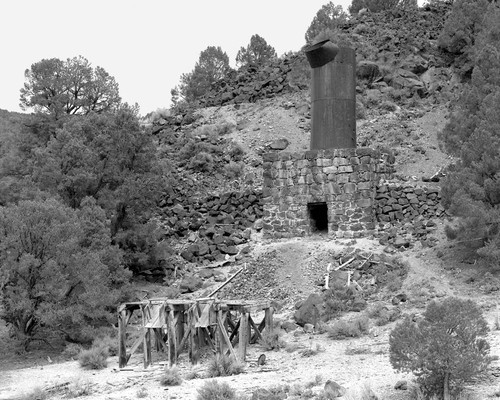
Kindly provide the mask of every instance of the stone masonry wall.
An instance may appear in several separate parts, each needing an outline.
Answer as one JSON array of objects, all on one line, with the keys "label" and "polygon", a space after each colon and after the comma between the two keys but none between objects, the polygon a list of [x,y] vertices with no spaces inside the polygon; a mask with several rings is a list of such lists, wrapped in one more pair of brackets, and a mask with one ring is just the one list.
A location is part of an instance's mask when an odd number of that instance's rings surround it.
[{"label": "stone masonry wall", "polygon": [[429,219],[442,216],[445,212],[444,208],[441,204],[441,196],[439,187],[418,187],[410,185],[393,184],[392,183],[378,185],[375,198],[376,209],[375,209],[377,221],[384,222],[409,222],[420,216]]},{"label": "stone masonry wall", "polygon": [[337,237],[360,237],[372,233],[375,228],[375,209],[374,205],[377,184],[382,179],[390,179],[392,171],[391,165],[386,162],[385,156],[378,151],[368,148],[357,148],[353,149],[341,149],[313,150],[302,153],[268,153],[263,155],[264,236],[277,238],[302,236],[311,234],[313,230],[308,205],[318,203],[327,203],[328,234]]}]

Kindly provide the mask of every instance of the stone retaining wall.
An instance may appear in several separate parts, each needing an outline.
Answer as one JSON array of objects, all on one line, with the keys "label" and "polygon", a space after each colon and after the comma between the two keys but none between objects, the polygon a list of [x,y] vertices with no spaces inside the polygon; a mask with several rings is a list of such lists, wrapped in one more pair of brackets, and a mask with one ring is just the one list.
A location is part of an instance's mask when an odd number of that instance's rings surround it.
[{"label": "stone retaining wall", "polygon": [[381,222],[409,222],[420,216],[428,219],[442,216],[445,211],[441,203],[441,198],[440,189],[436,187],[418,187],[410,185],[393,184],[389,183],[380,185],[376,188],[375,205],[375,211],[377,220]]},{"label": "stone retaining wall", "polygon": [[392,166],[387,160],[387,156],[373,149],[367,148],[312,150],[304,153],[268,153],[263,155],[264,236],[277,238],[303,236],[313,233],[319,226],[317,213],[325,213],[324,217],[328,235],[339,237],[361,237],[373,232],[375,228],[375,200],[376,186],[381,179],[390,179],[392,172]]}]

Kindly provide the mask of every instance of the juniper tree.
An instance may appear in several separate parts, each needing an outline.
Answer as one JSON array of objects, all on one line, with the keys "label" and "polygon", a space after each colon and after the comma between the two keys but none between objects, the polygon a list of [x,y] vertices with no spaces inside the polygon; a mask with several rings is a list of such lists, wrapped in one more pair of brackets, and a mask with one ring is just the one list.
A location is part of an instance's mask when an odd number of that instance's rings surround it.
[{"label": "juniper tree", "polygon": [[489,351],[489,345],[485,339],[488,330],[488,326],[478,306],[470,300],[464,300],[453,297],[439,301],[434,301],[429,304],[423,315],[423,319],[415,324],[409,317],[394,328],[390,335],[390,360],[392,367],[399,371],[413,372],[418,378],[419,382],[427,393],[442,395],[445,400],[450,400],[450,390],[460,390],[464,384],[482,373],[490,362]]}]

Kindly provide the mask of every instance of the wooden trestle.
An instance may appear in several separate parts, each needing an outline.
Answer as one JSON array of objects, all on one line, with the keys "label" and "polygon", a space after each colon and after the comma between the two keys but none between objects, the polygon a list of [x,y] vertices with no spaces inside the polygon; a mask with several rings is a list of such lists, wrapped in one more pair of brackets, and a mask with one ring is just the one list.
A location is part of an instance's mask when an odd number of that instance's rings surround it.
[{"label": "wooden trestle", "polygon": [[[192,300],[156,299],[121,304],[118,308],[119,338],[119,368],[125,367],[132,354],[143,344],[144,368],[152,364],[152,344],[156,345],[156,350],[167,353],[170,366],[175,365],[179,355],[183,349],[187,348],[190,361],[195,365],[199,360],[199,350],[208,344],[216,355],[228,354],[242,361],[245,360],[247,344],[255,343],[261,336],[262,330],[273,331],[273,309],[267,301],[218,300],[209,298]],[[135,311],[139,311],[142,325],[140,337],[128,348],[127,343],[127,327],[132,316]],[[251,314],[264,311],[264,318],[257,324]]]}]

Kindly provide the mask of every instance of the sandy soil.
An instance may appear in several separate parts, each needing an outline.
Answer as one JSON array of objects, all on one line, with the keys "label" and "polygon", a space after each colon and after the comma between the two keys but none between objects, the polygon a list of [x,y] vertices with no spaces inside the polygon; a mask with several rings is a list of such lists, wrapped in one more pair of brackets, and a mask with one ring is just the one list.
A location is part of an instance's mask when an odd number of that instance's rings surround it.
[{"label": "sandy soil", "polygon": [[[305,333],[302,329],[284,334],[283,338],[289,348],[297,348],[292,352],[285,351],[265,351],[257,344],[249,347],[244,374],[217,379],[228,383],[240,393],[250,395],[254,389],[285,384],[294,386],[311,384],[313,392],[319,392],[327,379],[333,380],[354,392],[367,383],[381,399],[409,399],[409,392],[395,391],[394,384],[401,379],[412,379],[411,375],[398,373],[390,366],[388,355],[388,336],[395,323],[380,327],[373,325],[368,335],[358,339],[334,341],[324,333]],[[132,358],[126,370],[119,371],[116,357],[110,358],[108,367],[101,371],[89,371],[81,369],[76,361],[38,365],[27,365],[23,368],[3,371],[0,381],[0,399],[15,399],[38,388],[52,388],[58,385],[67,384],[71,387],[82,387],[87,385],[90,393],[86,398],[93,399],[135,399],[143,394],[150,399],[195,399],[199,388],[207,379],[184,380],[180,386],[165,388],[160,386],[158,382],[165,365],[158,358],[153,366],[144,371],[140,353]],[[487,295],[466,284],[456,270],[448,268],[443,253],[452,256],[454,250],[445,243],[433,249],[423,249],[418,246],[399,255],[409,263],[410,271],[403,287],[410,299],[401,309],[406,313],[420,312],[430,299],[451,295],[457,295],[472,298],[480,304],[491,327],[498,312],[496,306],[497,296]],[[283,262],[282,275],[286,286],[300,284],[304,266],[320,252],[339,251],[348,246],[374,251],[384,251],[375,240],[365,239],[355,241],[333,240],[319,240],[315,237],[299,240],[286,240],[256,244],[254,253],[259,254],[279,249],[289,255],[288,262]],[[481,398],[486,398],[500,387],[500,379],[490,374],[486,380],[477,383],[471,390]],[[206,361],[193,368],[183,353],[179,361],[179,369],[184,377],[193,370],[204,372],[207,366]],[[500,331],[492,330],[489,336],[492,355],[500,356]],[[291,318],[292,308],[289,303],[275,318],[285,320]],[[302,357],[300,349],[320,349],[318,353],[309,357]],[[261,353],[266,353],[267,363],[263,366],[257,366],[256,361]],[[500,371],[500,361],[494,361],[490,370]],[[355,349],[363,354],[349,354]],[[61,392],[53,398],[63,397]]]}]

